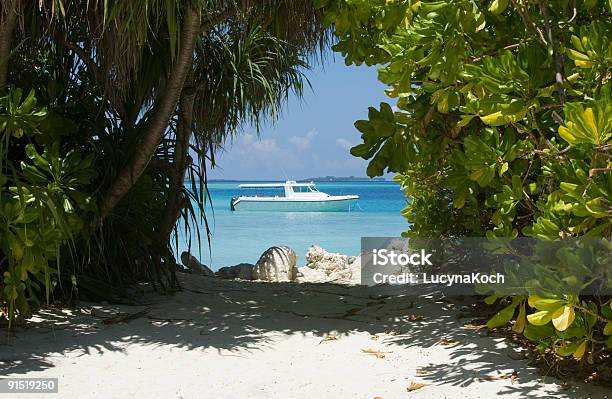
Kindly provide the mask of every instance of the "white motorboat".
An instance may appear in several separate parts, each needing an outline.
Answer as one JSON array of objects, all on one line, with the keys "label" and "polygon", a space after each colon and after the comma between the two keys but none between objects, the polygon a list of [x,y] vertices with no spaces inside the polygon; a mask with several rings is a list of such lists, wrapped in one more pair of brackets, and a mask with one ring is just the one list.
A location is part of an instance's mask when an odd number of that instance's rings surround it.
[{"label": "white motorboat", "polygon": [[[295,181],[287,181],[283,183],[239,184],[240,189],[246,189],[257,190],[257,195],[245,196],[241,196],[231,199],[230,208],[233,211],[266,211],[289,212],[333,212],[350,211],[355,203],[360,197],[356,195],[331,195],[318,191],[314,183],[298,183]],[[258,195],[261,191],[264,195]],[[277,190],[276,194],[273,190]]]}]

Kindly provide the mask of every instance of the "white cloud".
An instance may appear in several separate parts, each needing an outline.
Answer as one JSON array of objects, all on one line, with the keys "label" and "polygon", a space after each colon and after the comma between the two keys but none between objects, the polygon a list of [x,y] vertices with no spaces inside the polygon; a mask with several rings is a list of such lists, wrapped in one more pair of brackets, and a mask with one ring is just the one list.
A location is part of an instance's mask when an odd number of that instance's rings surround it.
[{"label": "white cloud", "polygon": [[232,144],[232,152],[242,157],[247,155],[258,158],[264,158],[268,157],[272,154],[277,153],[280,149],[275,139],[265,139],[259,140],[255,134],[247,133],[242,135],[238,141]]},{"label": "white cloud", "polygon": [[344,138],[339,138],[335,140],[337,145],[338,146],[343,149],[348,151],[349,150],[354,146],[350,141]]},{"label": "white cloud", "polygon": [[289,143],[295,146],[298,151],[303,151],[311,147],[311,143],[314,138],[318,135],[318,131],[313,128],[307,132],[304,136],[291,136],[288,140]]},{"label": "white cloud", "polygon": [[263,139],[252,144],[253,150],[260,154],[267,155],[275,152],[279,150],[279,148],[275,139]]},{"label": "white cloud", "polygon": [[303,150],[301,151],[308,149],[310,146],[310,140],[305,137],[299,136],[293,136],[288,139],[289,143],[295,146],[298,150]]}]

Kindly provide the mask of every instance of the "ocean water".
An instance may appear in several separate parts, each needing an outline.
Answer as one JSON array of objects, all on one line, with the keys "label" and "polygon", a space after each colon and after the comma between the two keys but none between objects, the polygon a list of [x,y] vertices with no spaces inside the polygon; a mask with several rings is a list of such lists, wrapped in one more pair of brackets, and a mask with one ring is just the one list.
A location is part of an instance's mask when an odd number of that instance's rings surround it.
[{"label": "ocean water", "polygon": [[[295,250],[298,257],[298,267],[305,264],[305,255],[309,246],[316,244],[329,251],[349,255],[358,255],[360,251],[360,241],[362,236],[377,237],[393,237],[398,236],[409,228],[409,224],[400,212],[405,206],[406,202],[403,191],[396,182],[366,181],[362,182],[321,182],[316,184],[320,191],[333,195],[357,194],[360,198],[356,209],[349,212],[266,212],[230,211],[229,206],[231,198],[237,196],[240,191],[238,185],[246,182],[210,182],[209,187],[213,205],[207,204],[207,216],[212,232],[211,245],[209,249],[205,232],[201,232],[202,248],[197,250],[197,237],[192,233],[191,253],[214,270],[244,262],[254,264],[265,250],[272,246],[286,245]],[[178,253],[188,249],[188,237],[180,232],[178,243]]]}]

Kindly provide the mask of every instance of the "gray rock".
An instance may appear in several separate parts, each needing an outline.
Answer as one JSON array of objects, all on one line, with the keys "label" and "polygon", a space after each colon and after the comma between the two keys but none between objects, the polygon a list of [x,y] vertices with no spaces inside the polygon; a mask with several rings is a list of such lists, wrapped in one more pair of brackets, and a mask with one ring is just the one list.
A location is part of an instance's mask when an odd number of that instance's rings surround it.
[{"label": "gray rock", "polygon": [[271,247],[263,253],[253,269],[253,278],[259,280],[278,282],[281,281],[294,281],[297,275],[297,266],[296,268],[297,258],[296,254],[291,248],[284,246],[280,247]]},{"label": "gray rock", "polygon": [[254,265],[247,263],[240,263],[240,264],[233,266],[224,267],[219,269],[216,273],[217,276],[226,279],[234,279],[253,280],[253,271]]},{"label": "gray rock", "polygon": [[209,267],[201,263],[197,258],[193,256],[188,252],[184,251],[181,255],[181,261],[184,267],[189,270],[193,274],[208,276],[214,276],[215,274]]},{"label": "gray rock", "polygon": [[231,267],[222,267],[214,274],[218,277],[225,279],[232,279],[236,278],[238,270],[233,266],[229,266]]},{"label": "gray rock", "polygon": [[236,278],[246,280],[253,280],[253,270],[255,266],[255,265],[250,264],[246,263],[242,263],[234,267],[238,269],[236,276]]}]

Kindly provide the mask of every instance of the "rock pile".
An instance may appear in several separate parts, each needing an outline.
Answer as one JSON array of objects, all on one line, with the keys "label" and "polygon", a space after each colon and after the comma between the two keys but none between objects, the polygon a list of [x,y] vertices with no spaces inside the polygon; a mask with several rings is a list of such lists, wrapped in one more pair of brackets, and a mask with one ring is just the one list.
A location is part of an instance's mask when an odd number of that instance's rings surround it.
[{"label": "rock pile", "polygon": [[331,253],[316,245],[312,245],[308,250],[306,255],[307,265],[298,269],[297,282],[350,284],[360,284],[361,279],[360,270],[360,257],[351,257],[335,253]]},{"label": "rock pile", "polygon": [[328,252],[317,245],[312,245],[308,250],[306,256],[307,265],[298,269],[296,265],[297,261],[296,253],[291,248],[284,246],[275,246],[266,250],[255,265],[244,263],[219,269],[215,274],[218,278],[231,279],[256,280],[274,282],[323,283],[329,283],[353,285],[361,283],[360,266],[360,257],[355,257]]}]

